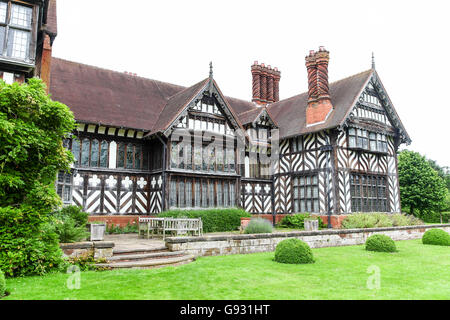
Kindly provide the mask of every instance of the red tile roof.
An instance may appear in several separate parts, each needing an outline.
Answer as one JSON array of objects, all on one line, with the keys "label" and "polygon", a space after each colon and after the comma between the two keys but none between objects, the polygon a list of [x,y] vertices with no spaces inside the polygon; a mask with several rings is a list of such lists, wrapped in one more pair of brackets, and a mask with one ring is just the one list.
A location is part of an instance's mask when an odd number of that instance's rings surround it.
[{"label": "red tile roof", "polygon": [[[155,132],[165,130],[170,124],[180,109],[207,83],[206,79],[188,88],[176,85],[73,62],[53,57],[52,63],[50,93],[53,99],[61,102],[69,106],[73,112],[77,121],[91,123],[138,129]],[[269,105],[266,110],[280,128],[280,137],[286,137],[334,127],[342,122],[372,74],[372,69],[345,79],[330,84],[330,90],[334,109],[325,123],[311,127],[305,127],[305,115],[307,103],[307,92]],[[257,117],[262,109],[251,102],[229,97],[225,97],[232,110],[242,124],[250,123]]]}]

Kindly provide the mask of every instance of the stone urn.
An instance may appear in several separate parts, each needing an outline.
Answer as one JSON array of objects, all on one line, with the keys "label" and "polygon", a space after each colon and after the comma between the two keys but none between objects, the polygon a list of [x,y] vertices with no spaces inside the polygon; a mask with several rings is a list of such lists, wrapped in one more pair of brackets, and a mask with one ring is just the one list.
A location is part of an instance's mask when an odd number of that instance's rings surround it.
[{"label": "stone urn", "polygon": [[104,236],[106,229],[106,223],[91,223],[90,226],[90,240],[93,241],[102,241],[104,240]]}]

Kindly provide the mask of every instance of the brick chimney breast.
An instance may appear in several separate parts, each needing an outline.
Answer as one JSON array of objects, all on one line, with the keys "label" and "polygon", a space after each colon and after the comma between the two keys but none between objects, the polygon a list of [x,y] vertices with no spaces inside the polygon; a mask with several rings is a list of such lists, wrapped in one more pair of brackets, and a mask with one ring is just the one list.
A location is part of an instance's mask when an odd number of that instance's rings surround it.
[{"label": "brick chimney breast", "polygon": [[324,49],[324,47],[320,47],[318,52],[310,51],[309,55],[305,57],[308,76],[308,105],[306,111],[306,122],[307,126],[311,126],[324,123],[332,111],[333,107],[329,91],[328,72],[329,52]]},{"label": "brick chimney breast", "polygon": [[270,65],[266,66],[263,62],[259,65],[257,61],[251,66],[252,78],[252,101],[256,103],[261,105],[274,102],[279,101],[279,84],[281,73],[277,68],[272,68]]}]

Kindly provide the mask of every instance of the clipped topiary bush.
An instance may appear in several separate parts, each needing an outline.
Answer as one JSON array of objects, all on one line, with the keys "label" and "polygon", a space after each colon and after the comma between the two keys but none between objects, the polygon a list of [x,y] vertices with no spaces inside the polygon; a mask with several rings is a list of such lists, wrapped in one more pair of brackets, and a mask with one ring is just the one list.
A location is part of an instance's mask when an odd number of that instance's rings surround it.
[{"label": "clipped topiary bush", "polygon": [[256,219],[251,219],[244,231],[244,233],[248,234],[265,233],[272,233],[273,229],[273,227],[271,223],[267,220],[262,218],[254,218]]},{"label": "clipped topiary bush", "polygon": [[314,260],[312,251],[308,244],[296,238],[282,240],[277,246],[275,252],[275,256],[274,260],[281,263],[294,264],[301,264],[314,263]]},{"label": "clipped topiary bush", "polygon": [[385,235],[381,234],[376,234],[371,236],[366,240],[365,247],[366,245],[365,249],[369,251],[386,252],[395,252],[397,251],[395,243],[391,238]]},{"label": "clipped topiary bush", "polygon": [[4,274],[0,269],[0,298],[2,298],[6,293],[6,283],[4,275]]},{"label": "clipped topiary bush", "polygon": [[160,217],[169,217],[178,218],[182,217],[193,218],[201,218],[203,225],[203,232],[207,233],[210,232],[218,232],[233,231],[239,229],[241,222],[241,217],[250,217],[252,216],[243,209],[233,208],[227,209],[215,209],[193,210],[172,210],[163,212],[157,215]]},{"label": "clipped topiary bush", "polygon": [[422,239],[422,243],[424,244],[437,245],[446,246],[450,246],[450,234],[445,231],[441,229],[431,229],[427,231],[423,235]]}]

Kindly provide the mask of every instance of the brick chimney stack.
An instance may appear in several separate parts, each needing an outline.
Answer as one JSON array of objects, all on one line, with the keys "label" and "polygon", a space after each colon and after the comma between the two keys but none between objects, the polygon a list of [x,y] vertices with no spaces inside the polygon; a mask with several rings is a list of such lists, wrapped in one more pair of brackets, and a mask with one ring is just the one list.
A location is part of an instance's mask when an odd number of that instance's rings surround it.
[{"label": "brick chimney stack", "polygon": [[281,73],[276,67],[272,69],[270,65],[267,66],[263,63],[259,65],[257,60],[251,67],[252,77],[252,101],[260,105],[274,102],[279,101],[279,84]]},{"label": "brick chimney stack", "polygon": [[308,76],[308,105],[306,111],[306,121],[307,127],[325,122],[329,115],[333,109],[329,92],[328,73],[329,53],[324,47],[320,47],[318,52],[311,50],[308,56],[305,57]]}]

